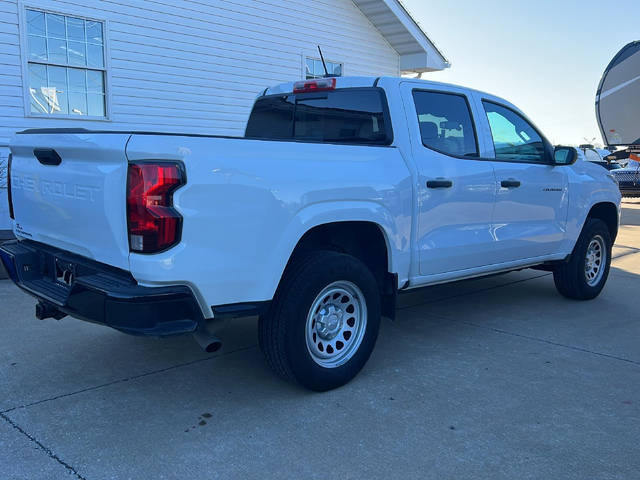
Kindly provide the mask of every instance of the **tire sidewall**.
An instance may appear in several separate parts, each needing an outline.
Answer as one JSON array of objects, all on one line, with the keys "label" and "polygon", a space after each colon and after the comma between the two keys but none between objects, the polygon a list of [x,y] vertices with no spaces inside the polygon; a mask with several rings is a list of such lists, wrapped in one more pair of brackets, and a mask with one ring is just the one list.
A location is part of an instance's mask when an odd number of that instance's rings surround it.
[{"label": "tire sidewall", "polygon": [[[579,250],[575,259],[576,263],[578,287],[582,295],[587,299],[591,299],[597,297],[603,289],[607,281],[610,269],[612,258],[612,242],[609,230],[603,221],[593,221],[585,228]],[[592,286],[588,284],[584,271],[584,263],[589,245],[593,238],[599,235],[604,239],[607,258],[605,263],[603,275],[598,283]]]},{"label": "tire sidewall", "polygon": [[[381,318],[380,295],[375,279],[366,266],[351,256],[342,255],[341,261],[332,261],[314,274],[313,279],[305,286],[293,313],[288,319],[286,343],[291,347],[290,366],[299,381],[312,390],[324,391],[339,387],[347,383],[357,375],[368,361],[377,340]],[[312,304],[323,289],[332,283],[340,280],[350,282],[357,286],[363,294],[367,309],[367,323],[363,339],[353,357],[344,364],[335,368],[325,368],[315,362],[308,349],[306,341],[306,323]]]}]

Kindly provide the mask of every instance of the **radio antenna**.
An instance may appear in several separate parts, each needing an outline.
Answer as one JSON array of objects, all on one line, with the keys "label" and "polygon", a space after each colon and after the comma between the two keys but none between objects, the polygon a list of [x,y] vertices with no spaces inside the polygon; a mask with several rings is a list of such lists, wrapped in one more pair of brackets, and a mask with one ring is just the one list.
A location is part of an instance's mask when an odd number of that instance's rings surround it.
[{"label": "radio antenna", "polygon": [[320,54],[321,60],[322,61],[325,73],[325,77],[329,77],[329,74],[326,63],[324,59],[322,51],[320,45],[318,45],[318,49]]}]

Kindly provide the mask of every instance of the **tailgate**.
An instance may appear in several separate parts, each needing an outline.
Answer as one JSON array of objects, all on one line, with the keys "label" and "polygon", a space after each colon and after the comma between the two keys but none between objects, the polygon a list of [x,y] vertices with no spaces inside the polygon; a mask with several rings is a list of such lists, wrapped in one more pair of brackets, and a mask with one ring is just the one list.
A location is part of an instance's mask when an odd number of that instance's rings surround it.
[{"label": "tailgate", "polygon": [[129,248],[128,244],[126,212],[127,161],[125,149],[130,134],[110,133],[106,134],[88,133],[57,133],[35,134],[26,133],[15,136],[11,143],[12,158],[11,183],[15,220],[15,232],[18,238],[26,238],[54,246],[128,271]]}]

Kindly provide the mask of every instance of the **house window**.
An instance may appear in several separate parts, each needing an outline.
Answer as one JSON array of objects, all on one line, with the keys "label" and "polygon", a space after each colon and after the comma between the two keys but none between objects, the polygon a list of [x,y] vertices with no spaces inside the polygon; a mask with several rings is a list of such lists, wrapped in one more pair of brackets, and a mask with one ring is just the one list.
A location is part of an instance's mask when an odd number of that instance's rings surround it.
[{"label": "house window", "polygon": [[[306,57],[306,79],[313,79],[320,78],[324,77],[326,73],[321,59]],[[341,63],[325,61],[328,73],[332,75],[342,76],[344,69],[344,65]]]},{"label": "house window", "polygon": [[82,116],[98,118],[106,118],[105,87],[104,22],[26,9],[27,37],[28,89],[31,115]]}]

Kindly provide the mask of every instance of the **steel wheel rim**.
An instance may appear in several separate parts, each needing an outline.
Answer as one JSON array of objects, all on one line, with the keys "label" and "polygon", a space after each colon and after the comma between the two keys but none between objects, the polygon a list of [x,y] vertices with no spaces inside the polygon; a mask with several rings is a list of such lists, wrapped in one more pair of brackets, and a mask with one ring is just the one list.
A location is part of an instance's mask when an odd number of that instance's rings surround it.
[{"label": "steel wheel rim", "polygon": [[312,359],[319,365],[325,368],[337,368],[348,362],[358,350],[364,337],[367,321],[367,308],[364,296],[359,288],[353,283],[346,281],[336,281],[321,291],[312,304],[306,322],[305,334],[307,347]]},{"label": "steel wheel rim", "polygon": [[594,286],[598,284],[602,278],[604,274],[607,258],[604,239],[600,235],[596,235],[591,241],[587,249],[585,261],[585,275],[588,286]]}]

